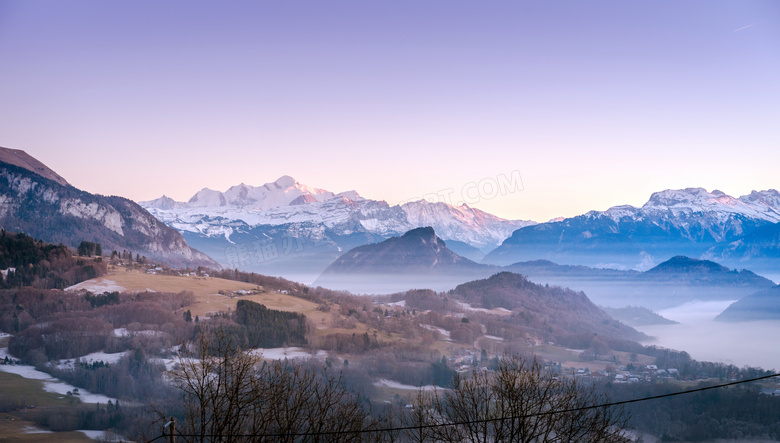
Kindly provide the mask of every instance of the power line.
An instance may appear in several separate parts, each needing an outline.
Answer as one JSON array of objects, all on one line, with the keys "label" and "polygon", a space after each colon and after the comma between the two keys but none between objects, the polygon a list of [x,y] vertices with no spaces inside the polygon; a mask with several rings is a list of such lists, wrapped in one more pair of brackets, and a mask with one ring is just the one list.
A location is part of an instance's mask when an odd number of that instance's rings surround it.
[{"label": "power line", "polygon": [[[516,420],[590,410],[600,408],[605,408],[683,395],[758,381],[780,376],[780,372],[774,374],[716,385],[709,386],[683,391],[653,396],[607,403],[553,411],[549,411],[523,415],[475,420],[397,427],[389,428],[312,432],[290,433],[260,434],[246,434],[230,435],[230,437],[259,438],[299,437],[308,436],[321,436],[351,434],[384,433],[445,427],[477,424],[508,420]],[[182,437],[212,437],[211,435],[189,434],[177,434]],[[167,435],[162,435],[148,442],[151,443]]]}]

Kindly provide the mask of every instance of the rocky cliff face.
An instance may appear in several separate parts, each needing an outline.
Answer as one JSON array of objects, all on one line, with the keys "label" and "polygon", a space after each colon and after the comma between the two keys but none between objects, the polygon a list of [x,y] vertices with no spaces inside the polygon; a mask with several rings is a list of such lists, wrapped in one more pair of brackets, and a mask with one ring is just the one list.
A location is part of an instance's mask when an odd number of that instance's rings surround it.
[{"label": "rocky cliff face", "polygon": [[50,243],[60,243],[75,247],[83,240],[100,242],[105,252],[126,250],[174,265],[205,266],[218,267],[217,263],[204,254],[189,247],[180,233],[162,223],[137,204],[124,198],[95,195],[76,189],[63,180],[49,179],[23,166],[0,161],[0,226],[8,231],[21,232]]}]

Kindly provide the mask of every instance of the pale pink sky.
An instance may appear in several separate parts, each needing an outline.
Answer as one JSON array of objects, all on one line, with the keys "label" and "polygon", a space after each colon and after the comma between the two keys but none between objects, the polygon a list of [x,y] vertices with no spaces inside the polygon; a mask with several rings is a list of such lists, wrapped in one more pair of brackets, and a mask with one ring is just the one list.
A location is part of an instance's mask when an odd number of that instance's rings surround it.
[{"label": "pale pink sky", "polygon": [[257,186],[288,174],[303,183],[337,192],[354,189],[366,197],[396,202],[446,189],[460,190],[469,183],[520,172],[524,190],[479,201],[475,206],[504,217],[541,220],[624,204],[642,205],[653,191],[698,186],[740,195],[755,189],[779,188],[780,143],[780,3],[770,0],[713,1],[493,2],[486,4],[469,1],[327,2],[94,1],[38,2],[0,0],[0,146],[25,150],[86,191],[146,201],[164,194],[185,201],[203,187],[221,190],[242,182]]}]

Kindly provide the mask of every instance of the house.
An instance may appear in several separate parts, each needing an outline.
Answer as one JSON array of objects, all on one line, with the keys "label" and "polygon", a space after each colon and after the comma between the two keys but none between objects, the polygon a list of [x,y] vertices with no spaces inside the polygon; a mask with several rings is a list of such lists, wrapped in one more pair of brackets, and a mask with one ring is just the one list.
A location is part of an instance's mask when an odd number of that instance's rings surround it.
[{"label": "house", "polygon": [[9,272],[14,272],[15,274],[16,270],[15,267],[9,267],[9,268],[4,270],[0,270],[0,274],[2,274],[3,278],[3,279],[7,278]]},{"label": "house", "polygon": [[590,376],[591,374],[591,370],[590,372],[589,368],[579,368],[574,375],[575,377],[579,377]]}]

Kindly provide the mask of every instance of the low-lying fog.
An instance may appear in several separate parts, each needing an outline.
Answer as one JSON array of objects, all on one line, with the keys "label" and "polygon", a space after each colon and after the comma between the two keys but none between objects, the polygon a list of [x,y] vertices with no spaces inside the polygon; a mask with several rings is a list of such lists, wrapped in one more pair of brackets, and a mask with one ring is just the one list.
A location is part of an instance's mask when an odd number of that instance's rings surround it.
[{"label": "low-lying fog", "polygon": [[[659,285],[646,287],[633,284],[586,279],[573,281],[563,285],[585,291],[589,298],[598,305],[617,307],[628,306],[644,306],[679,324],[644,326],[635,328],[657,340],[644,343],[688,352],[695,360],[719,362],[740,366],[758,366],[764,369],[780,369],[780,353],[777,346],[780,335],[780,321],[728,322],[717,322],[713,319],[736,300],[694,301],[670,308],[682,299],[694,300],[698,297],[717,298],[729,298],[728,291],[717,291],[710,287]],[[417,288],[426,288],[442,291],[454,288],[460,281],[432,276],[362,275],[358,276],[331,276],[325,286],[331,289],[346,290],[360,294],[387,294]],[[537,283],[545,284],[544,279],[535,279]]]},{"label": "low-lying fog", "polygon": [[764,369],[780,369],[780,353],[777,348],[780,335],[780,321],[728,322],[713,321],[715,317],[733,302],[725,301],[700,302],[696,301],[672,308],[656,311],[661,315],[680,324],[645,326],[635,328],[658,340],[646,343],[688,352],[692,358],[703,361],[715,361],[740,366],[758,366]]},{"label": "low-lying fog", "polygon": [[347,276],[337,275],[322,276],[314,282],[314,286],[322,286],[334,290],[343,290],[358,294],[389,294],[416,289],[430,289],[436,291],[448,291],[467,281],[476,280],[477,278],[450,277],[433,275],[409,275],[383,274],[359,274]]}]

